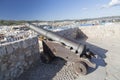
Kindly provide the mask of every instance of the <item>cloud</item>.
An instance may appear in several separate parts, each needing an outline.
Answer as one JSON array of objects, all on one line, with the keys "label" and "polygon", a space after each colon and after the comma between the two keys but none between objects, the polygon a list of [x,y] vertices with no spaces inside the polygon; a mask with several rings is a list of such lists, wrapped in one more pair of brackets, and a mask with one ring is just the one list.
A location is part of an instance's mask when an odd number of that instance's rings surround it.
[{"label": "cloud", "polygon": [[111,0],[107,5],[103,5],[102,8],[107,8],[115,6],[120,6],[120,0]]},{"label": "cloud", "polygon": [[87,10],[89,8],[82,8],[82,10]]},{"label": "cloud", "polygon": [[120,0],[112,0],[109,4],[109,6],[113,6],[120,5]]}]

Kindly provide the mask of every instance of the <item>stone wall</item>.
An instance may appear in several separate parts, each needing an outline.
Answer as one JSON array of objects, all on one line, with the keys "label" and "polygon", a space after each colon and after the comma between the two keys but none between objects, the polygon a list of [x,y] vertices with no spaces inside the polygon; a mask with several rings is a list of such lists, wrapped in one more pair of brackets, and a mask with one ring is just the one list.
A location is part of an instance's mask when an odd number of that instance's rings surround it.
[{"label": "stone wall", "polygon": [[107,39],[120,39],[119,37],[120,33],[120,23],[114,23],[112,24],[102,25],[92,26],[80,27],[80,30],[90,39],[98,39],[102,40]]},{"label": "stone wall", "polygon": [[39,51],[39,46],[37,37],[31,37],[33,38],[29,38],[27,39],[21,40],[14,42],[4,44],[0,46],[0,80],[12,80],[17,77],[21,75],[24,71],[34,64],[38,59],[39,61],[40,56]]},{"label": "stone wall", "polygon": [[86,39],[88,37],[78,28],[71,28],[66,30],[55,32],[58,34],[69,39]]}]

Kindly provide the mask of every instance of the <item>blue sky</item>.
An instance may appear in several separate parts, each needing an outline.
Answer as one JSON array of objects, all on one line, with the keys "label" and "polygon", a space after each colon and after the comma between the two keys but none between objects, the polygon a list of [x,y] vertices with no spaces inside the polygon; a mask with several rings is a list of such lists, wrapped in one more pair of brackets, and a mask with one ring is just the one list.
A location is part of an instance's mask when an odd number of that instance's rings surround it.
[{"label": "blue sky", "polygon": [[120,0],[0,0],[0,19],[11,20],[56,20],[71,19],[75,19],[92,18],[96,17],[111,16],[120,16]]}]

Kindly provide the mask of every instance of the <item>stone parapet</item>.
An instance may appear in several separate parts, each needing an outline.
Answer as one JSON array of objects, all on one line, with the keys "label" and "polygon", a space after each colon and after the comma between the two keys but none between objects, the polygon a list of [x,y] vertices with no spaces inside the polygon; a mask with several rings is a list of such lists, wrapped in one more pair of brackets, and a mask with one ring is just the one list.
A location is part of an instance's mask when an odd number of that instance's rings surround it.
[{"label": "stone parapet", "polygon": [[37,37],[32,37],[30,38],[24,39],[9,43],[10,44],[5,44],[0,46],[0,80],[11,80],[15,78],[20,76],[23,72],[31,66],[37,61],[39,60],[40,56],[39,48],[38,39]]}]

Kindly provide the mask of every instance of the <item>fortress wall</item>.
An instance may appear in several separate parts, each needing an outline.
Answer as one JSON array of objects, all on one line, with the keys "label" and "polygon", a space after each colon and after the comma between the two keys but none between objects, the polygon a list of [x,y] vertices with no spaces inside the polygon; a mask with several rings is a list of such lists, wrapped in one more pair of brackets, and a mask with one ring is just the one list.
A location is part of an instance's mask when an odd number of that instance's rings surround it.
[{"label": "fortress wall", "polygon": [[70,38],[74,38],[75,39],[77,34],[80,30],[77,28],[71,28],[69,29],[56,32],[58,34],[64,37]]},{"label": "fortress wall", "polygon": [[100,40],[107,39],[120,39],[120,23],[114,23],[116,24],[106,25],[101,25],[95,26],[91,26],[87,27],[89,26],[85,27],[81,27],[79,28],[88,38],[89,39],[102,39]]},{"label": "fortress wall", "polygon": [[111,24],[101,25],[91,26],[87,26],[76,28],[69,28],[71,29],[55,32],[58,34],[67,38],[71,39],[75,39],[79,41],[80,40],[89,40],[87,39],[91,40],[96,39],[105,41],[103,40],[109,40],[109,39],[113,40],[118,39],[116,40],[120,40],[120,23],[113,23]]},{"label": "fortress wall", "polygon": [[33,37],[31,38],[25,39],[9,43],[8,43],[1,45],[0,46],[0,80],[11,80],[15,78],[20,76],[26,69],[30,68],[30,66],[34,65],[35,62],[39,60],[40,57],[39,50],[38,38],[37,37]]}]

